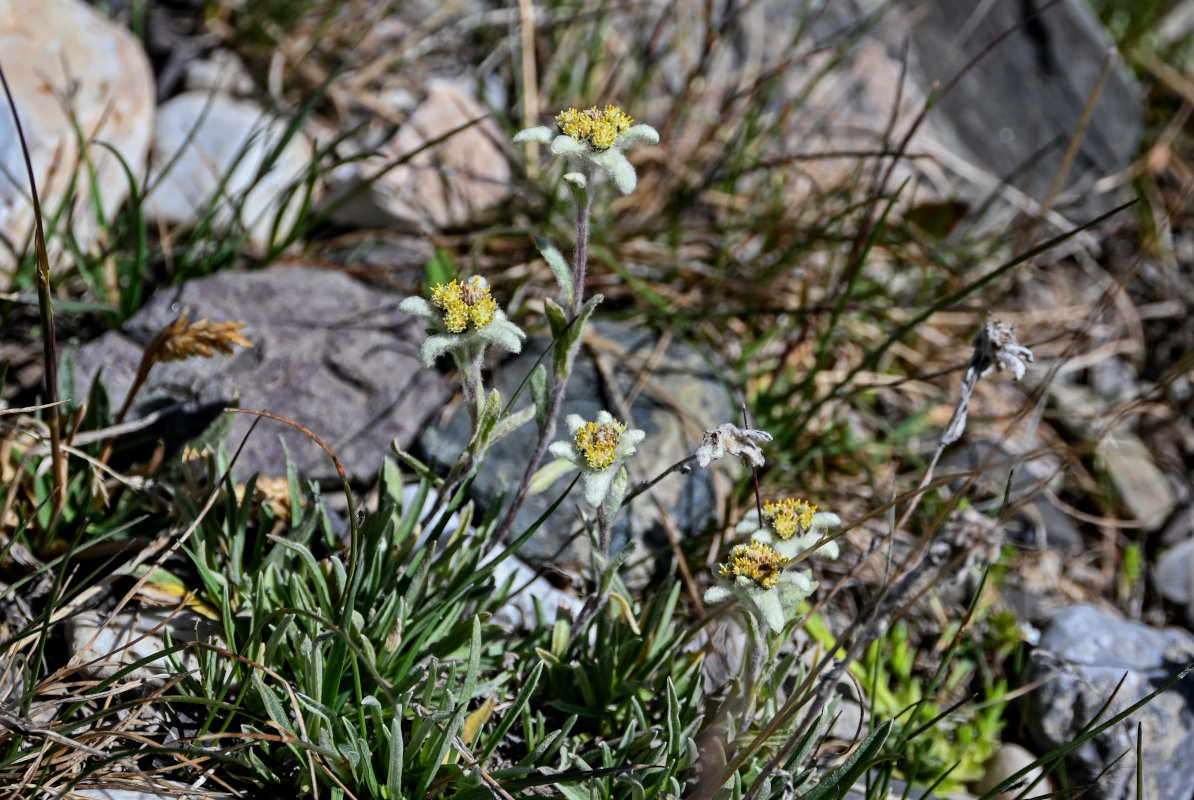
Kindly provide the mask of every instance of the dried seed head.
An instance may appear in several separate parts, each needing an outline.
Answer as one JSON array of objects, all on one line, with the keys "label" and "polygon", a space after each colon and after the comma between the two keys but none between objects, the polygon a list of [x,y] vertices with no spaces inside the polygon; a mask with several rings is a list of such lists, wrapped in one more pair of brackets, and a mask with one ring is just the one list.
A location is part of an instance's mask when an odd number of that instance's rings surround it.
[{"label": "dried seed head", "polygon": [[195,356],[207,358],[218,353],[228,355],[234,354],[233,346],[254,347],[240,332],[245,327],[244,323],[234,321],[214,322],[205,319],[186,325],[184,313],[171,327],[172,332],[161,346],[157,359],[164,362],[182,360]]}]

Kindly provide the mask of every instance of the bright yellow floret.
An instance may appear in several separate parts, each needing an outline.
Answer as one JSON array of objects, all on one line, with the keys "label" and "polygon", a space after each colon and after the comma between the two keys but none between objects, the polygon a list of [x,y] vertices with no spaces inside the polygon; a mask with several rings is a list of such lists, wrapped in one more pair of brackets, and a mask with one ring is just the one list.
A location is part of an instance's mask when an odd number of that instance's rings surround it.
[{"label": "bright yellow floret", "polygon": [[617,134],[629,128],[633,123],[633,119],[616,106],[608,105],[604,111],[595,107],[583,110],[571,108],[559,113],[556,118],[556,124],[564,134],[579,142],[587,142],[594,148],[600,150],[608,149],[614,145]]},{"label": "bright yellow floret", "polygon": [[776,533],[785,540],[808,530],[812,523],[817,506],[798,499],[786,499],[778,502],[768,501],[763,508],[763,518],[771,523]]},{"label": "bright yellow floret", "polygon": [[615,451],[620,441],[621,434],[626,430],[626,425],[615,421],[611,423],[600,424],[595,422],[586,422],[576,433],[575,442],[577,451],[586,458],[589,467],[595,470],[607,469],[616,459]]},{"label": "bright yellow floret", "polygon": [[719,573],[725,577],[734,578],[739,576],[748,578],[763,588],[772,588],[777,584],[784,567],[791,560],[780,555],[768,545],[752,540],[749,544],[737,545],[731,550],[728,562],[719,566]]},{"label": "bright yellow floret", "polygon": [[460,284],[454,280],[449,284],[440,284],[432,288],[432,300],[434,304],[444,310],[444,323],[449,332],[462,333],[471,321],[476,329],[481,329],[493,322],[497,309],[496,301],[491,297],[489,287],[484,284],[479,277],[474,277],[469,281]]}]

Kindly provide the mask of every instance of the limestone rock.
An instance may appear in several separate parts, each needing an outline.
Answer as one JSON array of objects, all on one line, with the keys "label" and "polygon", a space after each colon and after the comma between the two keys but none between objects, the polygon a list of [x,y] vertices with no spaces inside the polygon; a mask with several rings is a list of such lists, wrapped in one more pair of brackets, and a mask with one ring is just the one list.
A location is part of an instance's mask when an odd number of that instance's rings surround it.
[{"label": "limestone rock", "polygon": [[[186,306],[192,319],[235,320],[248,324],[243,333],[255,346],[235,354],[156,364],[129,418],[134,419],[164,407],[176,407],[168,422],[148,433],[176,446],[208,425],[223,407],[238,400],[241,407],[269,411],[300,423],[319,435],[335,452],[352,480],[372,481],[392,440],[408,448],[426,417],[440,408],[452,392],[445,378],[417,362],[423,327],[396,309],[401,297],[387,297],[340,272],[298,265],[255,272],[225,272],[159,291],[122,330],[107,334],[69,354],[64,364],[73,364],[73,384],[63,396],[80,397],[100,369],[116,408],[124,401],[145,345]],[[325,452],[306,436],[283,424],[263,420],[235,466],[237,474],[284,475],[286,451],[308,477],[336,479],[335,469]],[[224,440],[232,453],[253,423],[248,415],[234,414]]]},{"label": "limestone rock", "polygon": [[[1073,742],[1098,714],[1124,678],[1112,706],[1100,718],[1105,721],[1163,685],[1194,660],[1194,634],[1173,627],[1163,630],[1121,619],[1087,604],[1064,608],[1054,616],[1032,656],[1026,682],[1041,681],[1041,687],[1029,695],[1029,731],[1040,754]],[[1144,796],[1167,800],[1187,799],[1194,778],[1194,688],[1188,679],[1181,681],[1127,718],[1074,749],[1066,764],[1071,786],[1089,783],[1122,754],[1127,754],[1099,779],[1094,795],[1109,800],[1125,800],[1136,797],[1136,723],[1143,725]]]},{"label": "limestone rock", "polygon": [[[152,151],[153,187],[146,199],[146,212],[170,224],[193,225],[215,204],[214,227],[236,234],[247,230],[250,245],[261,252],[293,228],[304,200],[306,178],[314,155],[313,144],[301,130],[283,144],[288,124],[249,100],[234,100],[217,92],[193,91],[176,96],[159,107]],[[260,174],[270,158],[274,158],[267,171]]]},{"label": "limestone rock", "polygon": [[[168,630],[173,643],[201,641],[215,634],[216,626],[193,612],[155,609],[144,609],[136,611],[126,610],[114,616],[95,610],[84,611],[66,619],[66,634],[74,664],[80,666],[84,674],[99,679],[107,679],[131,664],[166,650],[164,631]],[[150,687],[161,686],[172,671],[171,656],[163,656],[133,670],[124,677],[128,681],[142,681]],[[194,650],[179,650],[172,658],[187,671],[198,669],[198,658]]]},{"label": "limestone rock", "polygon": [[[335,217],[355,225],[375,226],[396,225],[426,232],[461,226],[509,198],[511,173],[505,153],[499,143],[507,137],[465,83],[455,80],[431,79],[426,86],[427,95],[393,137],[361,162],[338,169],[334,175]],[[373,181],[366,192],[358,191],[362,181]]]},{"label": "limestone rock", "polygon": [[[59,235],[65,227],[85,252],[93,246],[101,228],[99,220],[110,220],[130,193],[129,180],[120,162],[122,158],[138,181],[142,180],[153,127],[154,91],[150,64],[133,36],[79,0],[0,0],[0,60],[12,90],[28,144],[44,215],[48,218],[65,206],[70,209],[59,224]],[[32,250],[33,213],[24,160],[11,113],[5,103],[0,110],[0,280],[10,276],[22,254]],[[54,265],[63,249],[56,236],[47,231]],[[102,208],[93,207],[88,162],[95,171],[94,185]]]}]

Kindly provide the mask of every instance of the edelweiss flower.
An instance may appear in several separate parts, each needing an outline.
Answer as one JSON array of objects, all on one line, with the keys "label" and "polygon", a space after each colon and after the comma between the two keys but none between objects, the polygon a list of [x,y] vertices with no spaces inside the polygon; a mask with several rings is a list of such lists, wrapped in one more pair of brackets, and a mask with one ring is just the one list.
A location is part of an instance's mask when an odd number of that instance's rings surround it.
[{"label": "edelweiss flower", "polygon": [[769,589],[775,587],[778,583],[784,567],[790,559],[779,554],[766,544],[753,540],[749,544],[737,545],[731,550],[728,562],[719,566],[719,575],[733,579],[740,577],[746,578],[763,588]]},{"label": "edelweiss flower", "polygon": [[637,445],[646,436],[642,430],[629,429],[606,411],[601,410],[595,422],[588,422],[578,415],[572,413],[565,419],[573,440],[554,442],[548,449],[556,458],[570,462],[582,471],[586,503],[595,508],[600,507],[608,498],[615,511],[624,495],[627,477],[622,463],[636,452]]},{"label": "edelweiss flower", "polygon": [[[829,512],[818,512],[816,506],[799,499],[785,499],[778,501],[768,501],[763,507],[761,523],[757,511],[752,511],[736,528],[737,533],[770,545],[783,555],[791,559],[812,548],[821,540],[824,530],[841,525],[841,520],[837,515]],[[840,554],[836,541],[829,541],[817,551],[832,560]]]},{"label": "edelweiss flower", "polygon": [[429,368],[444,353],[453,350],[464,351],[479,347],[497,346],[512,353],[520,352],[524,332],[508,320],[491,295],[488,283],[478,275],[469,280],[433,286],[431,301],[418,297],[408,297],[398,305],[401,311],[426,319],[432,326],[421,350],[421,362]]},{"label": "edelweiss flower", "polygon": [[795,571],[784,569],[790,560],[766,544],[752,539],[749,544],[737,545],[731,550],[729,561],[718,566],[718,574],[729,582],[713,586],[704,595],[705,603],[714,604],[737,597],[747,611],[775,632],[781,631],[789,618],[795,614],[800,603],[812,593],[817,585],[806,571]]},{"label": "edelweiss flower", "polygon": [[635,170],[622,152],[631,145],[642,142],[654,144],[659,142],[658,133],[649,125],[633,124],[633,120],[616,106],[609,105],[603,110],[593,107],[585,110],[569,109],[560,113],[555,120],[561,132],[558,136],[547,126],[532,127],[519,132],[514,138],[514,143],[537,142],[550,146],[553,154],[565,157],[584,166],[590,164],[607,173],[624,195],[634,190],[637,180]]},{"label": "edelweiss flower", "polygon": [[759,445],[771,441],[773,437],[763,430],[742,429],[731,423],[726,423],[713,430],[705,431],[702,444],[695,453],[699,466],[706,467],[713,461],[723,458],[726,452],[740,457],[747,466],[758,468],[764,467],[765,459]]}]

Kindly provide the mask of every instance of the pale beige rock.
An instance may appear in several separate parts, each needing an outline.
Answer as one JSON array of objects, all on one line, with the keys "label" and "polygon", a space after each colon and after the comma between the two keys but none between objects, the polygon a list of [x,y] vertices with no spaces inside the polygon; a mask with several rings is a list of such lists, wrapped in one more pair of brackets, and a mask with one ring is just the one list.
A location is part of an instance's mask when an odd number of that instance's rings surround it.
[{"label": "pale beige rock", "polygon": [[[1036,761],[1037,757],[1022,746],[1012,743],[1004,743],[992,757],[984,765],[986,772],[982,779],[971,786],[972,791],[979,795],[988,793],[1001,783]],[[1026,775],[1016,789],[1003,792],[995,796],[994,800],[1007,800],[1024,795],[1032,797],[1046,794],[1052,787],[1048,779],[1043,783],[1035,783],[1035,789],[1024,794],[1023,789],[1040,778],[1042,768],[1038,766]]]},{"label": "pale beige rock", "polygon": [[262,166],[283,140],[288,124],[250,101],[235,100],[218,93],[198,91],[180,94],[159,107],[152,156],[154,186],[144,206],[149,214],[171,224],[190,225],[203,216],[213,201],[217,205],[213,224],[218,230],[247,231],[250,246],[259,252],[267,248],[275,237],[285,236],[293,227],[304,199],[304,185],[314,153],[312,142],[300,130],[284,145],[268,171],[261,175]]},{"label": "pale beige rock", "polygon": [[[72,210],[61,218],[84,251],[94,244],[101,228],[98,219],[110,220],[130,193],[129,181],[118,157],[96,141],[112,146],[141,180],[152,131],[154,96],[151,66],[135,38],[79,0],[0,0],[0,61],[13,92],[29,147],[43,209],[47,219],[65,204]],[[0,278],[11,274],[21,254],[32,247],[33,214],[25,166],[12,117],[6,105],[0,108]],[[98,213],[92,204],[88,162],[95,171],[95,185],[103,208]],[[64,249],[51,237],[52,264],[59,265],[58,255]]]},{"label": "pale beige rock", "polygon": [[[139,660],[159,654],[166,649],[164,632],[168,630],[174,644],[192,641],[202,641],[215,634],[215,626],[206,619],[188,611],[166,611],[154,609],[143,609],[139,611],[124,611],[114,617],[98,611],[84,611],[68,619],[66,625],[67,642],[72,654],[71,665],[80,667],[85,674],[98,679],[106,679]],[[131,671],[124,680],[141,682],[150,687],[160,687],[179,664],[186,670],[198,669],[198,660],[194,647],[176,652],[173,656],[162,656]]]},{"label": "pale beige rock", "polygon": [[[509,199],[511,172],[506,156],[498,144],[505,136],[465,82],[435,78],[426,85],[427,96],[397,133],[372,156],[338,175],[341,196],[359,182],[377,178],[367,193],[337,209],[338,218],[358,224],[396,224],[430,232],[466,224],[482,212]],[[480,121],[421,151],[405,162],[391,167],[397,160],[475,120]]]}]

